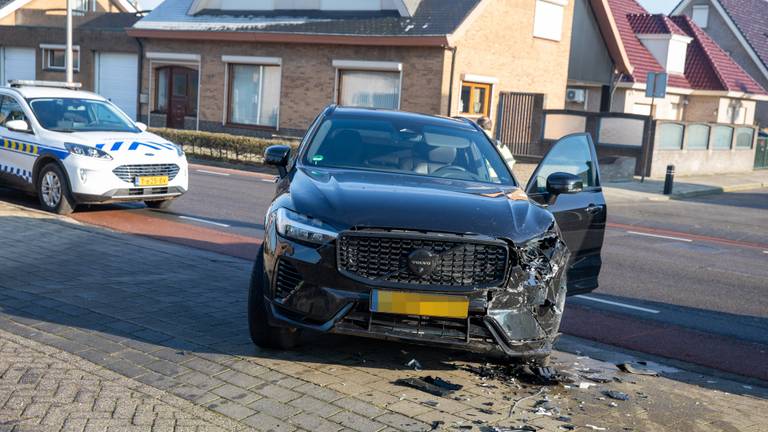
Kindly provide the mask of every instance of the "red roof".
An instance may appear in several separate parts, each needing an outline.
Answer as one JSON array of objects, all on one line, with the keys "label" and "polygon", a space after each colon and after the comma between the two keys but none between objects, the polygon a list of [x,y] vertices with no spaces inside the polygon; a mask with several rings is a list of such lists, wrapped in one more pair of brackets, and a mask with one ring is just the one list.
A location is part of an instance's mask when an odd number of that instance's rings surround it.
[{"label": "red roof", "polygon": [[637,36],[643,34],[666,34],[687,36],[693,39],[688,46],[685,69],[685,74],[670,74],[668,84],[673,87],[700,90],[733,91],[761,94],[768,93],[702,30],[686,16],[672,17],[650,14],[634,0],[608,0],[612,12],[620,35],[631,64],[634,68],[632,75],[624,77],[627,82],[645,83],[648,72],[663,72],[664,68],[645,47]]}]

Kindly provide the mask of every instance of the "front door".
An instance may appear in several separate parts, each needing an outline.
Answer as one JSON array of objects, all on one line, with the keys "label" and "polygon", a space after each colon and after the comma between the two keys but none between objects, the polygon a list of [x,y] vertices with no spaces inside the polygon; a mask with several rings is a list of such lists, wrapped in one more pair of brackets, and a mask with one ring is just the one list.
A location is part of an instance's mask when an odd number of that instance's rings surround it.
[{"label": "front door", "polygon": [[[569,295],[590,292],[598,287],[598,278],[602,264],[601,256],[607,213],[607,208],[601,187],[598,163],[594,145],[589,134],[581,134],[565,136],[551,148],[533,174],[527,186],[527,192],[532,199],[545,206],[553,213],[571,254],[567,275]],[[574,192],[555,195],[548,191],[547,180],[553,173],[563,173],[572,174],[581,178],[582,188]]]},{"label": "front door", "polygon": [[189,71],[184,68],[173,68],[171,75],[171,95],[167,123],[168,121],[168,127],[180,129],[184,128],[184,121],[187,114],[188,101]]}]

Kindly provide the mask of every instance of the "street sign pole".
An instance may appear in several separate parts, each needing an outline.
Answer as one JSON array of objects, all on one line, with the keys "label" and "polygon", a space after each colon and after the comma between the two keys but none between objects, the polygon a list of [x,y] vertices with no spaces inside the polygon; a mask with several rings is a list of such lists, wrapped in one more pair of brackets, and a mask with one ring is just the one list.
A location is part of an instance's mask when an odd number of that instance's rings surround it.
[{"label": "street sign pole", "polygon": [[[647,76],[646,85],[646,97],[651,98],[650,115],[650,123],[652,130],[654,127],[655,111],[655,101],[657,97],[663,99],[666,97],[668,77],[667,73],[662,72],[658,73],[654,72],[649,72]],[[649,154],[650,146],[650,141],[652,138],[649,133],[648,142],[644,143],[645,148],[642,154],[643,161],[641,183],[645,181],[648,159],[651,155]]]},{"label": "street sign pole", "polygon": [[66,0],[66,52],[65,56],[66,60],[66,81],[69,85],[74,82],[73,75],[73,31],[72,4],[73,0]]}]

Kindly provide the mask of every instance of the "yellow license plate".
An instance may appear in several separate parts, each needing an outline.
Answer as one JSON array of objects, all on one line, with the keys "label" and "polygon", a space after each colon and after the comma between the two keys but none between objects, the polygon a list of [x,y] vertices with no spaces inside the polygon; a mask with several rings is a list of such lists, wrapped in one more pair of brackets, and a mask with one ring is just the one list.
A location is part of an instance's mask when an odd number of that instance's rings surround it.
[{"label": "yellow license plate", "polygon": [[372,312],[406,315],[412,315],[447,318],[468,318],[469,298],[460,296],[417,293],[374,290],[372,290],[370,308]]},{"label": "yellow license plate", "polygon": [[147,177],[136,177],[135,182],[136,186],[164,186],[168,185],[169,181],[169,176],[149,176]]}]

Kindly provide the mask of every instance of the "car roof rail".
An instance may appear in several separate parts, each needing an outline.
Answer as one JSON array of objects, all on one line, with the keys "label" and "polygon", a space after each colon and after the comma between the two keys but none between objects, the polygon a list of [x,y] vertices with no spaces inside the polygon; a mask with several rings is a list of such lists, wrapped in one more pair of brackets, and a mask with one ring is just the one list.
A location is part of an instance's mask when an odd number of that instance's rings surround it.
[{"label": "car roof rail", "polygon": [[82,83],[72,83],[52,81],[24,80],[10,80],[9,83],[10,87],[14,88],[27,87],[38,87],[57,88],[74,90],[78,90],[82,88]]}]

